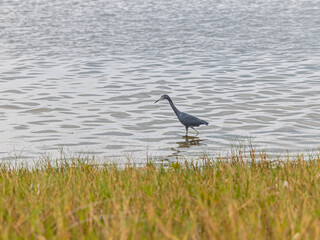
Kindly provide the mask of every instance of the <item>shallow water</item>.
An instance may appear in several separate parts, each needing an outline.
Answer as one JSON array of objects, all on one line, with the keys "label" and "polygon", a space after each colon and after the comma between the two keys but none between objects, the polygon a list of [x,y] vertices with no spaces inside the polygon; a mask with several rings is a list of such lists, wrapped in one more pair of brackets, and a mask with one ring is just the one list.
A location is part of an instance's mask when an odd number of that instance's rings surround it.
[{"label": "shallow water", "polygon": [[[253,138],[256,145],[271,152],[280,153],[287,151],[296,152],[316,149],[320,142],[320,5],[318,1],[271,0],[203,1],[147,1],[143,0],[123,1],[56,1],[40,0],[12,1],[0,2],[0,138],[0,154],[3,159],[12,157],[31,158],[41,155],[59,156],[61,148],[70,153],[94,154],[102,158],[131,156],[142,159],[148,154],[159,157],[191,156],[203,151],[213,153],[228,150],[231,143],[240,138]],[[178,121],[167,102],[153,103],[164,93],[169,94],[179,109],[207,121],[211,124],[197,129],[200,133],[196,138],[190,129],[190,138],[184,137],[185,129]]]}]

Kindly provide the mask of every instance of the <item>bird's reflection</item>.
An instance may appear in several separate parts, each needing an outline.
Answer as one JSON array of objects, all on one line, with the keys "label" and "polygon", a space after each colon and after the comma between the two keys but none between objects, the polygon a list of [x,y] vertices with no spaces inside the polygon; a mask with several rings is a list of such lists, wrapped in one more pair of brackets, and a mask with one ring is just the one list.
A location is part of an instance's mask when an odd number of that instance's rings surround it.
[{"label": "bird's reflection", "polygon": [[172,154],[169,155],[167,159],[169,160],[169,159],[173,157],[177,157],[182,153],[187,151],[182,149],[190,148],[192,146],[200,146],[204,140],[205,139],[200,139],[199,137],[193,136],[187,136],[187,135],[182,137],[182,141],[175,142],[177,143],[177,147],[172,147],[171,150],[173,151]]},{"label": "bird's reflection", "polygon": [[178,146],[178,148],[189,148],[191,146],[200,146],[202,141],[203,141],[205,140],[198,138],[200,137],[190,136],[189,136],[186,135],[181,138],[185,140],[183,141],[181,141],[177,142]]}]

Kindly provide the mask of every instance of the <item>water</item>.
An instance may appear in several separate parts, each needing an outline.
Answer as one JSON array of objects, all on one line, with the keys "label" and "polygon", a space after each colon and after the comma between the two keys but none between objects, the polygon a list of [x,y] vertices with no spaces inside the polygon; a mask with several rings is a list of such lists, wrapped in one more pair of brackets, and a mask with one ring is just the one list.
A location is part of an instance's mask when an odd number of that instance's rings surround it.
[{"label": "water", "polygon": [[[2,159],[18,156],[28,159],[44,155],[58,156],[61,148],[73,154],[93,154],[103,159],[130,157],[144,160],[147,153],[155,157],[190,156],[205,152],[214,153],[228,150],[232,142],[240,138],[253,138],[256,145],[271,152],[280,153],[287,151],[296,152],[316,149],[320,142],[320,1],[273,0],[201,1],[147,1],[143,0],[121,1],[58,1],[39,0],[13,1],[9,0],[0,2],[0,155]],[[184,138],[185,129],[177,120],[167,102],[153,103],[164,93],[170,94],[179,109],[208,121],[210,125],[199,128],[200,134],[196,137]]]}]

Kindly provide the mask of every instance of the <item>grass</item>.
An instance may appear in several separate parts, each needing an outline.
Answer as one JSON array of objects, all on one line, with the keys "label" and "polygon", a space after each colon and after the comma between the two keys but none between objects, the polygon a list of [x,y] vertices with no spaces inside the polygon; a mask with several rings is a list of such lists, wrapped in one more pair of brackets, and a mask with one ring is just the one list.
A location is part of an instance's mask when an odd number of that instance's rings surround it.
[{"label": "grass", "polygon": [[54,166],[48,162],[31,169],[26,167],[16,168],[0,165],[0,239],[229,239],[320,239],[320,155],[310,156],[305,160],[303,155],[297,155],[293,159],[270,161],[265,153],[256,154],[253,148],[246,154],[239,149],[228,159],[220,157],[212,159],[202,155],[203,164],[175,162],[165,166],[148,163],[141,168],[129,164],[123,167],[112,165],[94,165],[89,160],[75,159],[70,162],[63,162]]}]

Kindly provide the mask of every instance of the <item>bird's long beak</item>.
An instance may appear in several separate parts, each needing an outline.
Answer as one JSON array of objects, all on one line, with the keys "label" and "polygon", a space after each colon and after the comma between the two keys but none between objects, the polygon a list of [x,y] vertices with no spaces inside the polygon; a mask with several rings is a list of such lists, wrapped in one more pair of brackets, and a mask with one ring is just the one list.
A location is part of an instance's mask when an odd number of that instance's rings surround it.
[{"label": "bird's long beak", "polygon": [[159,99],[158,100],[154,102],[154,104],[161,100],[161,98]]}]

